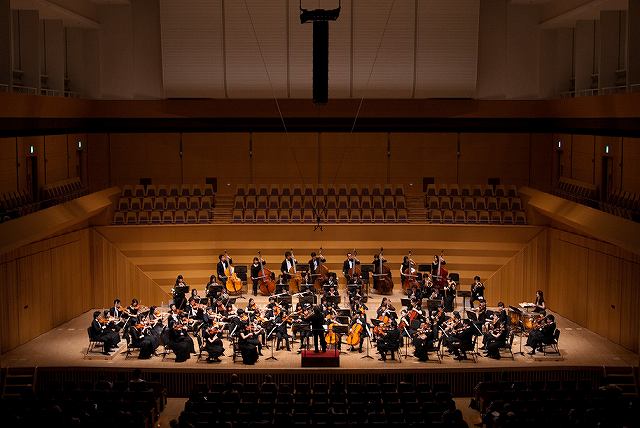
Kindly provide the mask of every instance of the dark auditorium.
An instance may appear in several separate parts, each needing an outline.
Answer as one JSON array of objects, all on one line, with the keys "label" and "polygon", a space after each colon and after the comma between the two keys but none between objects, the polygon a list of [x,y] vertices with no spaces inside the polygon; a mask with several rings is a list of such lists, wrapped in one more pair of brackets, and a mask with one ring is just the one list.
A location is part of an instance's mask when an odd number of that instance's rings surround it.
[{"label": "dark auditorium", "polygon": [[237,428],[310,425],[466,428],[633,428],[640,422],[640,0],[0,0],[0,424],[7,427],[154,428]]}]

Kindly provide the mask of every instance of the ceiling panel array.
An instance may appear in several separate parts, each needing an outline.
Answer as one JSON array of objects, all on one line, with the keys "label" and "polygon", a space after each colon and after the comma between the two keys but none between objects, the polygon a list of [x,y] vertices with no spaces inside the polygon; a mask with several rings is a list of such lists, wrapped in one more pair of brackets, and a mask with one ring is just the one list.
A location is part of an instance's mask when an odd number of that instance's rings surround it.
[{"label": "ceiling panel array", "polygon": [[[160,0],[163,74],[165,97],[262,98],[281,97],[310,98],[312,91],[312,24],[300,24],[299,0]],[[343,0],[339,20],[330,23],[329,88],[331,98],[350,98],[471,97],[475,94],[478,42],[479,0]],[[305,8],[337,8],[338,0],[307,0],[302,3]]]}]

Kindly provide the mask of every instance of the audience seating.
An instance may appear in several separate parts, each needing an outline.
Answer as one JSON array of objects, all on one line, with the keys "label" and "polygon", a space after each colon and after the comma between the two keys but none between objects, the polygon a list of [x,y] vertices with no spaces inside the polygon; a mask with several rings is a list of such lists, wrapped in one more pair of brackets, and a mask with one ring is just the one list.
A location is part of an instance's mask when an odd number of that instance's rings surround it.
[{"label": "audience seating", "polygon": [[[213,210],[215,206],[215,195],[210,185],[179,185],[173,184],[163,185],[154,186],[130,185],[123,186],[122,192],[117,204],[117,211],[114,215],[113,224],[151,224],[174,223],[210,223],[213,217]],[[244,201],[236,199],[234,207],[238,208],[238,203],[242,202],[244,209]]]}]

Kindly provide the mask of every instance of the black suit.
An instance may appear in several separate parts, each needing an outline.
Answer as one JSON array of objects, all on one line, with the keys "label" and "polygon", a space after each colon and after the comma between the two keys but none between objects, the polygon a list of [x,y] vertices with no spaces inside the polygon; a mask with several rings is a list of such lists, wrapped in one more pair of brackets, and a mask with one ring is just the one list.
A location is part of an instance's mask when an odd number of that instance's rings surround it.
[{"label": "black suit", "polygon": [[325,258],[321,256],[316,256],[316,259],[310,259],[308,263],[309,267],[309,272],[311,275],[315,274],[318,267],[322,263],[326,262]]},{"label": "black suit", "polygon": [[232,259],[230,257],[227,263],[227,261],[219,261],[217,264],[217,275],[219,279],[219,282],[224,285],[226,282],[227,278],[225,274],[225,270],[229,265],[233,263]]},{"label": "black suit", "polygon": [[262,276],[262,271],[264,266],[266,266],[266,262],[262,264],[260,263],[251,265],[251,277],[253,284],[253,295],[257,295],[259,279],[255,279],[253,278],[258,278]]},{"label": "black suit", "polygon": [[322,312],[318,306],[313,308],[313,313],[308,317],[305,320],[310,322],[312,330],[314,341],[314,347],[316,352],[318,352],[318,340],[320,340],[320,344],[322,349],[322,352],[326,352],[326,344],[324,327],[324,317]]},{"label": "black suit", "polygon": [[[287,266],[287,261],[286,257],[281,264],[281,272],[285,281],[287,281],[290,279],[289,270]],[[292,267],[295,262],[297,265],[297,261],[294,259],[290,260],[289,261]]]}]

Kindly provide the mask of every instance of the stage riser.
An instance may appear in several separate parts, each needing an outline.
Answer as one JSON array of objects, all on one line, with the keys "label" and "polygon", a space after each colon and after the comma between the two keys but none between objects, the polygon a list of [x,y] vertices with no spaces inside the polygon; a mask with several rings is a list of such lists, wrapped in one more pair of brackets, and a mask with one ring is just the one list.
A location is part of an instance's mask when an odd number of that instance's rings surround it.
[{"label": "stage riser", "polygon": [[[249,369],[239,364],[236,370],[188,370],[172,369],[143,371],[143,378],[162,383],[167,389],[169,397],[188,397],[194,385],[199,384],[209,385],[228,382],[232,373],[237,374],[241,382],[261,384],[268,373],[276,383],[310,383],[330,383],[339,380],[346,384],[351,383],[371,383],[386,382],[397,383],[403,381],[434,384],[449,384],[454,395],[460,397],[472,396],[477,382],[506,380],[517,382],[561,381],[588,380],[595,386],[599,385],[603,374],[602,367],[567,367],[555,369],[544,367],[537,369],[477,369],[471,366],[458,369],[438,369],[435,362],[425,364],[431,368],[421,369],[410,368],[389,371],[379,370],[372,371],[341,369],[259,369]],[[54,384],[62,384],[69,381],[77,383],[86,382],[95,382],[102,379],[113,381],[127,381],[132,374],[132,369],[88,368],[65,368],[42,367],[38,369],[38,388],[43,391]]]}]

